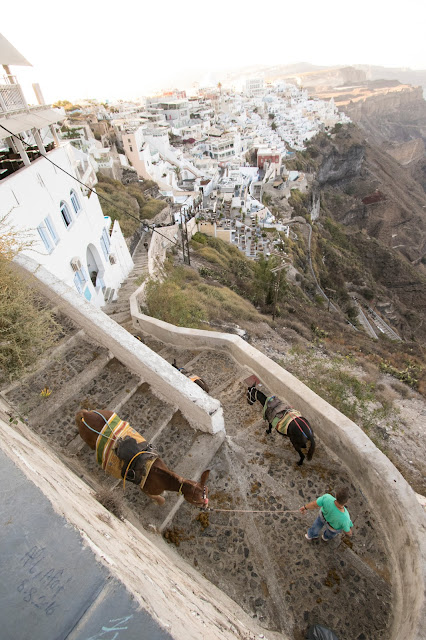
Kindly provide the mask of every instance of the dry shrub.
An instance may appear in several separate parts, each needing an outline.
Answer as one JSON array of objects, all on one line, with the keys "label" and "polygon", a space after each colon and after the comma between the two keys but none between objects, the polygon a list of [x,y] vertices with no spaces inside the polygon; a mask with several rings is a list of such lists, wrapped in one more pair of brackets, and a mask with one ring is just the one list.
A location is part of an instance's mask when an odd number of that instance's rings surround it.
[{"label": "dry shrub", "polygon": [[362,361],[362,366],[364,373],[364,380],[370,382],[377,382],[380,373],[377,366],[373,363],[363,358]]},{"label": "dry shrub", "polygon": [[390,387],[400,396],[405,399],[411,397],[411,393],[409,388],[405,385],[399,382],[395,381],[391,381],[390,383]]},{"label": "dry shrub", "polygon": [[54,318],[52,311],[44,306],[44,302],[39,296],[35,287],[31,285],[31,277],[24,278],[16,271],[8,260],[0,257],[0,371],[2,376],[10,380],[21,375],[36,362],[41,355],[55,343],[60,333],[60,329]]},{"label": "dry shrub", "polygon": [[309,328],[300,322],[294,320],[290,320],[287,324],[288,327],[307,340],[310,341],[312,336],[311,337],[311,332]]},{"label": "dry shrub", "polygon": [[399,396],[392,387],[380,384],[376,386],[377,392],[376,396],[378,401],[384,406],[393,405],[394,401],[398,399]]}]

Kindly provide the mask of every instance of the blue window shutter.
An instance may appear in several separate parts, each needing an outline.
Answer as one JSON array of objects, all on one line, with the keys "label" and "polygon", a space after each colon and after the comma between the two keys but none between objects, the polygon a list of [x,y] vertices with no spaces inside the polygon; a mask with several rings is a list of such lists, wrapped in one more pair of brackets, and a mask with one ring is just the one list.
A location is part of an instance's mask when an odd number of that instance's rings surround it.
[{"label": "blue window shutter", "polygon": [[76,272],[74,278],[74,283],[78,292],[78,293],[82,294],[83,292],[83,291],[78,273],[79,272]]},{"label": "blue window shutter", "polygon": [[54,226],[50,217],[51,216],[47,216],[44,220],[44,222],[56,246],[59,242],[59,238],[57,234]]},{"label": "blue window shutter", "polygon": [[49,234],[47,232],[46,228],[44,224],[42,224],[37,227],[37,230],[43,242],[46,249],[49,253],[53,250],[53,246],[50,240]]}]

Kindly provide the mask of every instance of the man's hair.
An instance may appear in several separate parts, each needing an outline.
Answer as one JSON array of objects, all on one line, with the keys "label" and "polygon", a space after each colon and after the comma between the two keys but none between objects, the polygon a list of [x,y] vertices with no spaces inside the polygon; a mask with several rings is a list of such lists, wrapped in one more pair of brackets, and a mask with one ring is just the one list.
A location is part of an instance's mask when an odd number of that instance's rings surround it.
[{"label": "man's hair", "polygon": [[339,504],[344,505],[348,499],[349,495],[349,491],[347,487],[339,487],[336,491],[336,499]]}]

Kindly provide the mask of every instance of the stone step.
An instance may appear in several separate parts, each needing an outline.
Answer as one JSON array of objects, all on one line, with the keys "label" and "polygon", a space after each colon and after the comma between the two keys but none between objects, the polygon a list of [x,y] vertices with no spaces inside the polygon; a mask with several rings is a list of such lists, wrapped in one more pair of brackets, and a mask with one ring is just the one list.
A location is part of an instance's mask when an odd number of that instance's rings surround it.
[{"label": "stone step", "polygon": [[[7,390],[2,395],[18,410],[29,418],[34,414],[50,415],[50,407],[56,403],[58,398],[63,402],[66,398],[74,393],[84,381],[99,372],[109,361],[112,357],[106,349],[95,345],[84,337],[83,332],[79,332],[76,336],[50,353],[49,359],[34,373],[22,379],[13,389]],[[50,392],[48,396],[42,395],[44,388]]]},{"label": "stone step", "polygon": [[68,380],[58,388],[52,392],[50,396],[42,399],[42,407],[39,399],[38,404],[28,414],[28,419],[32,426],[36,427],[45,422],[54,418],[55,415],[61,408],[65,404],[73,397],[80,394],[81,390],[97,376],[103,372],[106,366],[113,358],[111,354],[107,352],[94,360],[83,370],[77,375]]},{"label": "stone step", "polygon": [[128,300],[123,300],[121,301],[119,300],[103,308],[103,311],[109,315],[113,315],[117,313],[125,311],[129,309],[129,304]]},{"label": "stone step", "polygon": [[82,409],[113,409],[116,403],[121,403],[136,388],[140,385],[140,379],[131,372],[117,360],[108,356],[110,360],[102,362],[99,357],[99,369],[87,369],[84,374],[76,377],[56,394],[52,394],[47,400],[51,402],[42,410],[34,410],[28,418],[29,426],[42,436],[49,440],[49,444],[54,448],[61,451],[74,439],[77,434],[75,422],[75,414]]},{"label": "stone step", "polygon": [[123,312],[119,312],[112,314],[108,314],[112,320],[114,320],[116,323],[120,324],[123,322],[127,322],[131,320],[131,316],[130,311],[121,311]]}]

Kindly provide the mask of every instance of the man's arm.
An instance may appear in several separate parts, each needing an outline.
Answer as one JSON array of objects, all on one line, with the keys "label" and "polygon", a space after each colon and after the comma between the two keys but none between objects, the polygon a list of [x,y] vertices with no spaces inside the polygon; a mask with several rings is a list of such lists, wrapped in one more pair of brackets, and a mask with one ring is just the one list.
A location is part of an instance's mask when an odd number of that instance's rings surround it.
[{"label": "man's arm", "polygon": [[303,513],[304,513],[308,510],[318,508],[319,505],[318,505],[316,500],[313,501],[303,506],[298,510]]}]

